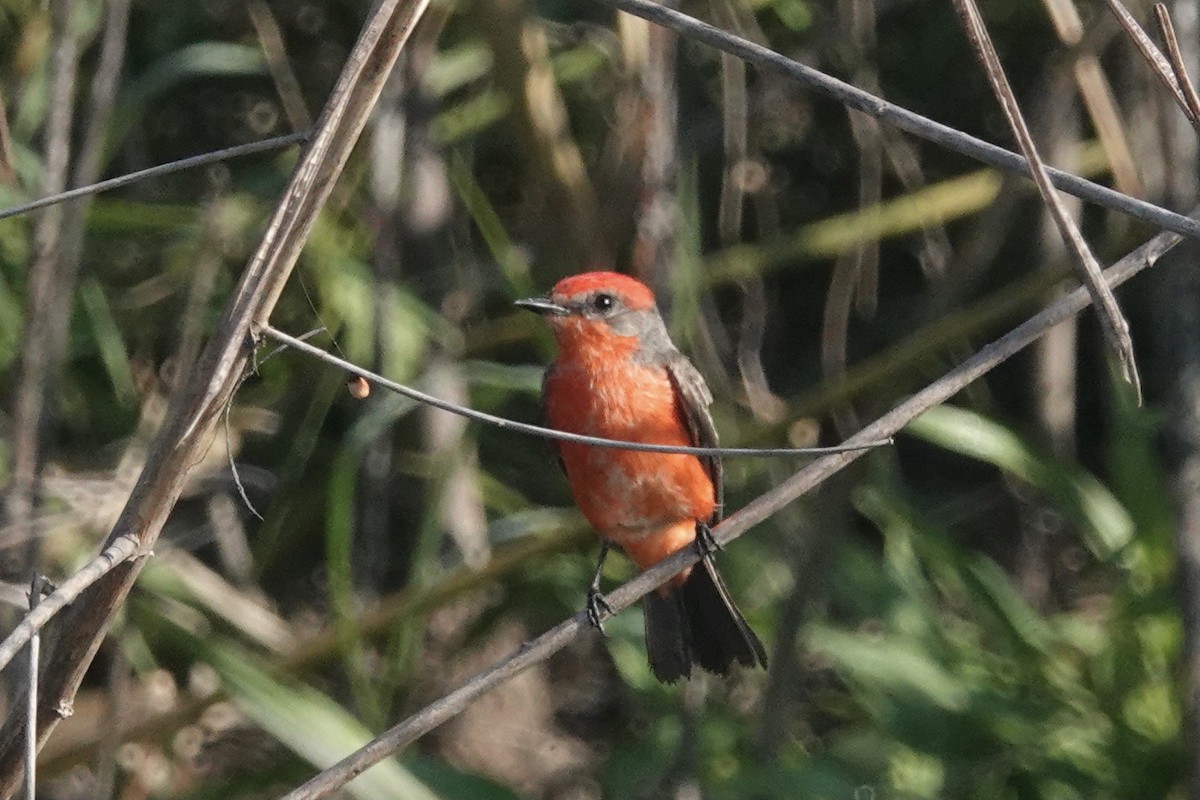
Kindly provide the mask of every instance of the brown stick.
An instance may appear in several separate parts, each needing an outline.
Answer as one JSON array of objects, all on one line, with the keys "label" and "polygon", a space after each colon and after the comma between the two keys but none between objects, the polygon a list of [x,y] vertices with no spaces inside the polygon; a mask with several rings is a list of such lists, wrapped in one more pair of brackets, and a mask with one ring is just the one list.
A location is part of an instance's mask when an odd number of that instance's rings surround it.
[{"label": "brown stick", "polygon": [[[183,488],[188,473],[211,443],[212,429],[246,365],[252,331],[269,317],[311,228],[347,158],[401,49],[427,6],[429,0],[380,0],[362,31],[319,120],[316,133],[300,159],[274,215],[194,375],[190,389],[177,401],[151,449],[142,473],[105,546],[127,537],[146,550],[152,547]],[[126,596],[144,560],[125,561],[93,585],[59,620],[56,640],[47,660],[37,735],[40,747],[69,708],[79,685],[116,612]],[[0,732],[0,797],[10,796],[22,777],[21,744],[24,734],[24,720],[10,718]]]},{"label": "brown stick", "polygon": [[1119,361],[1124,376],[1134,389],[1139,405],[1141,401],[1141,387],[1128,324],[1111,289],[1104,280],[1100,266],[1057,193],[1038,151],[993,45],[990,35],[974,0],[953,0],[960,15],[969,38],[975,48],[1002,109],[1027,161],[1042,198],[1074,259],[1077,273],[1091,293],[1106,340]]}]

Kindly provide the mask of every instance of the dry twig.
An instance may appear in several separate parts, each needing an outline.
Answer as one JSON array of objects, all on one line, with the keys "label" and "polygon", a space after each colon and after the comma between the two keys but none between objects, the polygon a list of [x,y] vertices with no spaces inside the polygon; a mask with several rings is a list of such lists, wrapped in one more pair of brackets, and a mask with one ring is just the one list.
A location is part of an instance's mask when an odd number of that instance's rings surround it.
[{"label": "dry twig", "polygon": [[48,195],[26,203],[0,210],[0,220],[28,213],[32,211],[86,195],[106,191],[180,171],[230,159],[286,147],[306,141],[311,134],[308,130],[196,155],[75,188],[64,192]]},{"label": "dry twig", "polygon": [[1184,101],[1183,110],[1195,128],[1200,132],[1200,98],[1188,74],[1185,62],[1171,18],[1165,5],[1158,3],[1154,8],[1159,28],[1167,48],[1170,64]]},{"label": "dry twig", "polygon": [[1137,22],[1133,16],[1120,0],[1107,0],[1110,9],[1164,86],[1169,91],[1179,107],[1194,125],[1200,124],[1200,120],[1195,116],[1175,74],[1173,67]]},{"label": "dry twig", "polygon": [[977,6],[973,0],[954,0],[955,6],[961,16],[968,35],[985,69],[989,80],[1023,153],[1031,166],[1032,174],[1044,201],[1075,260],[1078,273],[1092,296],[1105,337],[1118,358],[1125,378],[1135,390],[1140,405],[1141,389],[1129,327],[1110,287],[1105,283],[1100,266],[1090,250],[1051,182],[1009,83]]}]

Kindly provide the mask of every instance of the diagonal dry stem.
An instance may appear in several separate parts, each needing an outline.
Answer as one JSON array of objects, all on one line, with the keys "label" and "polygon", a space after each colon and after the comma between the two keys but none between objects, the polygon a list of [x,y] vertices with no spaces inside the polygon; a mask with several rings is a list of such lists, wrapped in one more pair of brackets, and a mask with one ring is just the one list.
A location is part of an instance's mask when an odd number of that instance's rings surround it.
[{"label": "diagonal dry stem", "polygon": [[1109,7],[1162,84],[1172,95],[1179,106],[1194,125],[1200,122],[1194,115],[1185,97],[1170,63],[1145,32],[1133,16],[1120,0],[1107,0]]},{"label": "diagonal dry stem", "polygon": [[1166,45],[1170,65],[1184,101],[1183,107],[1184,113],[1200,133],[1200,99],[1187,71],[1186,65],[1169,12],[1165,5],[1158,3],[1154,8],[1160,32]]},{"label": "diagonal dry stem", "polygon": [[1105,337],[1118,359],[1124,376],[1134,389],[1140,404],[1141,388],[1129,327],[1111,289],[1104,280],[1101,268],[1064,205],[1050,179],[1004,71],[978,8],[974,0],[954,0],[955,6],[961,16],[968,35],[984,66],[989,80],[1023,153],[1030,164],[1032,175],[1047,206],[1076,263],[1077,271],[1092,296]]}]

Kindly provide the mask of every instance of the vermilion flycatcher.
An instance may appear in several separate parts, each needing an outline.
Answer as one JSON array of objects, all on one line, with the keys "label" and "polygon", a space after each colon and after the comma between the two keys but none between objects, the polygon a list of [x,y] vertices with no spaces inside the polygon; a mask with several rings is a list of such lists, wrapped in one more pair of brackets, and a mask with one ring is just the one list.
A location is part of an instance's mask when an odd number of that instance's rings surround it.
[{"label": "vermilion flycatcher", "polygon": [[[681,572],[656,592],[645,596],[645,635],[651,671],[666,683],[690,676],[693,663],[713,673],[727,675],[734,661],[747,666],[766,665],[765,649],[734,604],[711,559],[709,527],[720,519],[723,477],[719,457],[644,452],[598,447],[562,441],[554,443],[577,503],[602,540],[602,553],[588,597],[589,614],[596,625],[605,600],[599,593],[600,570],[609,546],[617,545],[643,570],[687,546],[699,546],[705,557],[697,566]],[[517,305],[542,315],[554,329],[559,354],[544,376],[543,397],[548,424],[555,429],[611,439],[682,446],[716,447],[717,434],[707,407],[713,399],[701,375],[671,342],[650,288],[632,278],[612,272],[592,272],[562,279],[547,296],[518,301]]]}]

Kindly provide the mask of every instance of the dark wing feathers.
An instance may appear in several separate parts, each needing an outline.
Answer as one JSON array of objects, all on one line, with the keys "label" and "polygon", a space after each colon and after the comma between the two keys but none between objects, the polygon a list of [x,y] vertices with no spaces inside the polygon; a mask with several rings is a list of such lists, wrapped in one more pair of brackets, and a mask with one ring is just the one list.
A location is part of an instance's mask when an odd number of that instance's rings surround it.
[{"label": "dark wing feathers", "polygon": [[[717,432],[709,410],[713,398],[702,376],[684,355],[677,353],[667,363],[666,368],[675,390],[677,403],[682,418],[689,431],[692,445],[703,447],[718,447]],[[699,456],[714,485],[717,506],[713,518],[708,522],[713,525],[721,519],[723,504],[723,469],[719,455]]]}]

